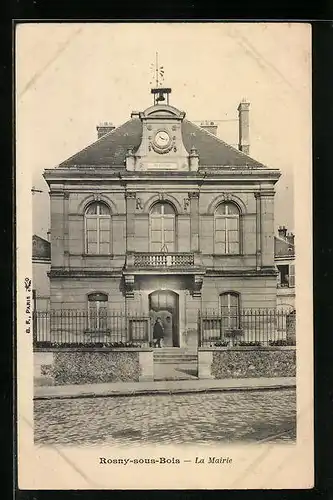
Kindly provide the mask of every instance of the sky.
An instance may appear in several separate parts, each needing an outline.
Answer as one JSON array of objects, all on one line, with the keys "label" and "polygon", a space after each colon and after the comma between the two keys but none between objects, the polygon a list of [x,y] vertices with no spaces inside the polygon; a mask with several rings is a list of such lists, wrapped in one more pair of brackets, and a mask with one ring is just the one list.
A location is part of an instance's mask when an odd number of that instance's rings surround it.
[{"label": "sky", "polygon": [[286,225],[289,231],[294,231],[294,198],[295,168],[308,168],[311,160],[311,68],[310,27],[304,23],[95,23],[29,23],[18,26],[16,36],[16,102],[17,162],[20,169],[31,172],[31,184],[43,192],[32,195],[33,232],[45,238],[50,225],[48,187],[42,176],[44,169],[52,168],[97,139],[96,126],[103,121],[111,121],[116,127],[128,120],[133,110],[143,111],[153,103],[150,92],[152,76],[150,67],[157,51],[165,72],[165,85],[173,88],[169,103],[186,112],[186,118],[193,121],[219,120],[218,136],[231,144],[238,144],[237,106],[243,98],[250,102],[250,155],[271,168],[280,168],[282,175],[276,186],[275,209],[275,226]]}]

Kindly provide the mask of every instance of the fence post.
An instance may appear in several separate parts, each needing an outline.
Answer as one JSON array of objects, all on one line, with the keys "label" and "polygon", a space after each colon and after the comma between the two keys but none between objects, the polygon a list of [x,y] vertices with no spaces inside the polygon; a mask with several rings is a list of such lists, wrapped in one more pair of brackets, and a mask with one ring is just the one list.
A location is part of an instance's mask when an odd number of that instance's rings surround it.
[{"label": "fence post", "polygon": [[147,319],[148,335],[148,345],[150,348],[153,344],[151,343],[153,342],[152,339],[151,322],[149,314],[148,315]]},{"label": "fence post", "polygon": [[37,343],[37,323],[38,325],[37,318],[37,311],[35,310],[34,309],[32,313],[33,325],[33,347],[36,347]]},{"label": "fence post", "polygon": [[202,347],[202,315],[200,309],[198,312],[198,347]]}]

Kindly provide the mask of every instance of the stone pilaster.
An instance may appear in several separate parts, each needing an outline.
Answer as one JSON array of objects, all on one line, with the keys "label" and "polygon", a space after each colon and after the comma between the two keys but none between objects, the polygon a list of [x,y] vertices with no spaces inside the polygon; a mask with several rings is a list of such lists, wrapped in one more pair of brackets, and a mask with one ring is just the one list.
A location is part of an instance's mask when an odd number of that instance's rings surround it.
[{"label": "stone pilaster", "polygon": [[258,271],[261,267],[261,199],[260,192],[256,192],[255,194],[256,204],[256,268]]},{"label": "stone pilaster", "polygon": [[134,275],[126,274],[128,275],[124,275],[125,287],[125,293],[126,299],[134,299],[134,291],[135,281],[135,277]]},{"label": "stone pilaster", "polygon": [[50,198],[51,220],[51,247],[52,263],[52,267],[64,267],[64,193],[61,189],[57,190],[55,189],[50,191]]},{"label": "stone pilaster", "polygon": [[274,197],[275,193],[273,189],[266,189],[261,191],[261,255],[262,267],[274,267]]},{"label": "stone pilaster", "polygon": [[198,378],[201,379],[213,379],[214,377],[211,372],[211,369],[213,361],[213,351],[209,351],[199,350],[198,353]]},{"label": "stone pilaster", "polygon": [[63,229],[64,227],[63,233],[64,255],[64,266],[68,268],[69,266],[69,215],[68,217],[69,209],[69,198],[70,194],[66,191],[64,194],[64,206]]},{"label": "stone pilaster", "polygon": [[201,298],[201,293],[203,281],[203,275],[199,274],[195,274],[193,280],[193,287],[192,296],[195,298]]},{"label": "stone pilaster", "polygon": [[136,199],[136,192],[125,192],[126,204],[126,251],[128,252],[135,251],[135,221]]},{"label": "stone pilaster", "polygon": [[139,357],[140,371],[139,380],[140,382],[149,381],[153,381],[154,379],[154,369],[153,352],[152,350],[150,351],[139,351]]},{"label": "stone pilaster", "polygon": [[199,191],[189,192],[188,197],[190,201],[190,220],[191,242],[191,251],[195,252],[199,252]]}]

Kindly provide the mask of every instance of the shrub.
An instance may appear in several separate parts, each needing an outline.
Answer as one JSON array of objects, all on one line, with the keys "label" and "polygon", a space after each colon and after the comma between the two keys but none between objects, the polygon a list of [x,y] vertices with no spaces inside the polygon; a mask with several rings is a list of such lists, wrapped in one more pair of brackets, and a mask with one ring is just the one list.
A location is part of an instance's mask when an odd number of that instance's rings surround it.
[{"label": "shrub", "polygon": [[294,342],[291,338],[290,340],[286,339],[281,339],[277,340],[269,341],[269,345],[272,346],[290,346],[295,345],[295,340]]},{"label": "shrub", "polygon": [[141,346],[140,344],[136,344],[132,342],[101,342],[91,343],[83,342],[71,343],[65,342],[63,343],[47,341],[38,342],[37,347],[44,348],[140,348]]},{"label": "shrub", "polygon": [[262,345],[260,341],[240,341],[237,343],[237,347],[238,346],[260,347]]},{"label": "shrub", "polygon": [[226,337],[231,337],[231,338],[235,337],[239,337],[239,336],[243,335],[243,330],[239,328],[230,328],[226,329],[225,329],[224,333]]}]

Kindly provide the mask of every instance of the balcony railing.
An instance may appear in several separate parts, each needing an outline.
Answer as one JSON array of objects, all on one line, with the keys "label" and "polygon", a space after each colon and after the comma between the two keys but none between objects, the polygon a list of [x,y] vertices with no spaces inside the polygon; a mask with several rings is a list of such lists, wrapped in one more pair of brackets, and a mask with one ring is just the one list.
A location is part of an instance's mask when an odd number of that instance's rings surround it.
[{"label": "balcony railing", "polygon": [[134,254],[133,266],[136,268],[152,268],[165,267],[178,268],[189,267],[194,266],[194,254],[188,253],[165,253],[142,253]]}]

